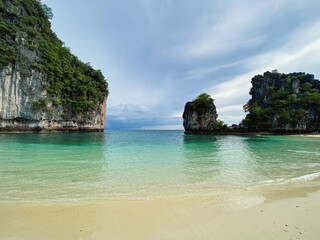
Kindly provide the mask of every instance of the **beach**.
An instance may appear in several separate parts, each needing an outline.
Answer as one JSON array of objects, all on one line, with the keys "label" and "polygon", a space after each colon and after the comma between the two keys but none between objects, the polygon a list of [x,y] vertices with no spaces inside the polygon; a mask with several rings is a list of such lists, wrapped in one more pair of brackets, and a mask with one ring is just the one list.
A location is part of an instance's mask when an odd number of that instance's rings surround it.
[{"label": "beach", "polygon": [[255,239],[317,239],[320,234],[318,220],[320,216],[319,200],[320,196],[320,145],[319,138],[308,138],[289,136],[212,136],[184,135],[182,131],[108,131],[104,133],[14,134],[0,135],[0,240],[81,239],[188,239]]},{"label": "beach", "polygon": [[122,200],[86,201],[63,203],[22,203],[16,204],[12,203],[0,205],[0,239],[24,239],[28,240],[53,239],[63,239],[67,240],[80,239],[203,239],[283,239],[318,239],[320,232],[319,225],[320,207],[319,203],[320,193],[320,187],[304,187],[282,191],[270,191],[266,190],[264,195],[258,196],[248,195],[241,198],[225,201],[220,201],[209,196],[205,197],[149,200]]},{"label": "beach", "polygon": [[0,240],[289,240],[320,240],[320,83],[319,79],[320,19],[318,12],[320,1],[170,1],[92,1],[0,0]]},{"label": "beach", "polygon": [[294,137],[301,137],[316,138],[320,138],[320,134],[301,134],[299,135],[291,135]]}]

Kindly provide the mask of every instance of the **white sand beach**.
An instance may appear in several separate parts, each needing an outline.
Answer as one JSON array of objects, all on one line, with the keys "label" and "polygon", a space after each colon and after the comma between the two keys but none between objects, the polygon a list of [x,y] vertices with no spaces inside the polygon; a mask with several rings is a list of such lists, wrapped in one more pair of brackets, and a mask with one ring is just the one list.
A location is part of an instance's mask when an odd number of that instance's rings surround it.
[{"label": "white sand beach", "polygon": [[115,201],[107,200],[82,202],[56,203],[44,203],[40,204],[30,203],[9,203],[0,205],[0,240],[12,239],[39,240],[63,239],[67,240],[80,239],[120,239],[184,239],[241,239],[245,240],[252,239],[256,240],[285,239],[319,239],[320,233],[319,223],[320,211],[319,201],[320,197],[319,187],[303,187],[284,191],[269,191],[265,189],[264,196],[244,196],[235,200],[220,201],[209,196],[185,199],[141,200],[136,201],[122,200]]}]

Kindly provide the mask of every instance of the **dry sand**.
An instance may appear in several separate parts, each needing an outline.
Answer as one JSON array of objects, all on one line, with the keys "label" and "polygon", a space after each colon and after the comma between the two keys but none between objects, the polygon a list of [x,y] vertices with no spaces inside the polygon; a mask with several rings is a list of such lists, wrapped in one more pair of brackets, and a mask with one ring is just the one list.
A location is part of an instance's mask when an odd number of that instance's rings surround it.
[{"label": "dry sand", "polygon": [[320,138],[320,134],[299,134],[295,135],[287,135],[290,136],[297,137],[301,137],[316,138]]},{"label": "dry sand", "polygon": [[113,201],[109,200],[61,203],[14,203],[0,204],[0,240],[19,240],[26,239],[30,240],[73,239],[90,239],[95,240],[106,239],[125,240],[132,239],[172,239],[179,240],[212,239],[216,240],[221,239],[255,240],[264,239],[320,239],[320,194],[319,187],[305,187],[287,191],[277,191],[264,189],[262,196],[258,191],[253,195],[244,195],[235,199],[221,201],[211,196],[180,199],[146,200],[139,200],[135,201],[123,200]]}]

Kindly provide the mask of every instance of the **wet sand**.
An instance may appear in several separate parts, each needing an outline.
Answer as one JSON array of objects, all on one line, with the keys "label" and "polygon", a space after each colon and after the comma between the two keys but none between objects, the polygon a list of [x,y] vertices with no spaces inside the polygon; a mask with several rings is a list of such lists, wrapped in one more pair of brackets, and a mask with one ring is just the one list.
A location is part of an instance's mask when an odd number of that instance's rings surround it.
[{"label": "wet sand", "polygon": [[178,199],[146,200],[131,201],[127,200],[108,200],[59,203],[0,203],[0,240],[30,239],[35,240],[45,239],[49,240],[54,239],[92,239],[96,240],[103,239],[179,239],[183,240],[194,239],[241,239],[245,240],[252,239],[319,239],[320,233],[319,223],[320,215],[320,192],[319,187],[303,187],[290,190],[282,190],[276,191],[266,188],[262,193],[257,190],[254,194],[250,193],[233,199],[225,200],[210,196]]}]

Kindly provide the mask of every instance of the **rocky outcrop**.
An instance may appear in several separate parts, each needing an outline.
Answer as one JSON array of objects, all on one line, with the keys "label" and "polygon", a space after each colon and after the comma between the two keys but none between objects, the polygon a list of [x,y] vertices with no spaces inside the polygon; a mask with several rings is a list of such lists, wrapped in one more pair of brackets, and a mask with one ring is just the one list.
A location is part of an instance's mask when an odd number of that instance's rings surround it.
[{"label": "rocky outcrop", "polygon": [[313,75],[302,73],[291,73],[287,74],[279,73],[276,70],[271,72],[266,72],[262,75],[257,75],[251,79],[252,87],[250,91],[251,99],[244,106],[244,110],[248,113],[246,117],[240,124],[227,127],[221,120],[217,120],[217,112],[212,98],[207,94],[201,94],[192,102],[187,102],[183,115],[185,132],[193,134],[257,134],[258,131],[261,134],[288,134],[320,132],[320,81],[315,79]]},{"label": "rocky outcrop", "polygon": [[214,104],[212,99],[211,98],[212,101],[207,103],[208,104],[199,104],[196,99],[195,101],[189,102],[186,103],[183,115],[183,124],[186,133],[198,133],[198,134],[211,132],[216,131],[217,119],[217,113],[216,108]]},{"label": "rocky outcrop", "polygon": [[262,75],[258,75],[252,78],[252,87],[250,91],[252,98],[244,107],[248,114],[242,123],[250,130],[261,131],[266,131],[278,133],[287,133],[310,132],[319,131],[320,127],[320,81],[315,79],[312,74],[298,73],[282,74],[275,71],[273,72],[267,72]]},{"label": "rocky outcrop", "polygon": [[83,63],[67,49],[52,31],[45,9],[38,0],[18,1],[5,0],[0,5],[0,92],[0,132],[10,132],[39,131],[49,132],[54,131],[104,131],[108,86],[100,70],[95,70],[88,64]]},{"label": "rocky outcrop", "polygon": [[103,131],[105,122],[106,106],[106,100],[86,116],[80,115],[73,117],[71,113],[67,111],[61,106],[54,106],[49,101],[44,108],[38,109],[34,109],[33,104],[46,97],[47,93],[44,86],[46,82],[46,77],[37,72],[33,71],[29,77],[22,77],[20,72],[15,70],[10,67],[8,67],[0,72],[0,131],[4,131],[8,132],[13,131]]}]

